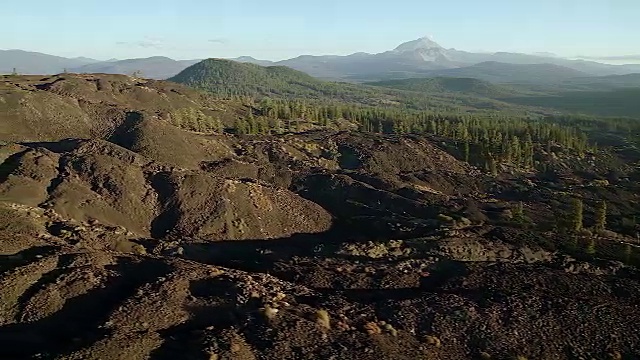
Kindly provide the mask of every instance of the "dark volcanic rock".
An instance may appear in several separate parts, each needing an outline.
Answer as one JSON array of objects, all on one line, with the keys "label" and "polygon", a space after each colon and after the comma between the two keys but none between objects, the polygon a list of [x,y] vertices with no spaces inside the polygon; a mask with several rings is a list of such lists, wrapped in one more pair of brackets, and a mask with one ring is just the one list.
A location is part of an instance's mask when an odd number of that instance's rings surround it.
[{"label": "dark volcanic rock", "polygon": [[[0,359],[87,359],[480,359],[640,359],[640,287],[638,243],[632,237],[610,230],[570,232],[559,228],[561,210],[569,209],[557,192],[573,191],[585,199],[584,226],[594,223],[593,198],[607,198],[611,225],[630,221],[621,217],[637,209],[637,184],[621,180],[613,186],[570,185],[530,173],[491,177],[446,153],[428,136],[400,136],[323,131],[294,134],[244,136],[194,132],[178,128],[169,121],[171,111],[189,106],[234,120],[238,108],[211,108],[221,104],[177,85],[120,76],[67,74],[43,79],[35,76],[6,82],[0,108],[0,176]],[[517,218],[514,203],[524,210]]]}]

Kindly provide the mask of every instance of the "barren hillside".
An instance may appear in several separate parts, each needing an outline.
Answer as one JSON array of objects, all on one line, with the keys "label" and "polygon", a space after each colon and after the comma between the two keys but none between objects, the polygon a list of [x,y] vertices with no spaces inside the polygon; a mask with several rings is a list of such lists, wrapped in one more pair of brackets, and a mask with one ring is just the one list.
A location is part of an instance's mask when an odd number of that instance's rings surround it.
[{"label": "barren hillside", "polygon": [[[579,156],[556,145],[534,150],[558,171],[539,172],[502,165],[492,174],[462,160],[441,136],[376,134],[312,126],[280,134],[240,135],[224,130],[240,119],[252,119],[258,107],[240,100],[223,101],[173,83],[110,75],[62,75],[51,77],[3,77],[0,85],[0,358],[7,359],[586,359],[640,359],[640,252],[633,225],[623,221],[640,210],[638,171],[615,150]],[[580,231],[567,231],[560,218],[572,209],[569,193],[585,202]],[[607,200],[607,229],[598,229],[598,203]]]}]

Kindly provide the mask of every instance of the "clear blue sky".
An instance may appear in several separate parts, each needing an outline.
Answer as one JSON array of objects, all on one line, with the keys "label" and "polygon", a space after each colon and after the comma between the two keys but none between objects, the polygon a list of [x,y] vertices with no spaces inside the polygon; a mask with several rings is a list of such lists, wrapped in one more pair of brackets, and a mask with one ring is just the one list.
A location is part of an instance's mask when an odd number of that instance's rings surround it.
[{"label": "clear blue sky", "polygon": [[160,55],[183,59],[248,55],[264,59],[282,59],[304,54],[346,54],[360,51],[380,52],[394,48],[402,42],[429,35],[444,47],[472,51],[552,52],[561,55],[614,56],[640,53],[640,0],[320,0],[107,0],[19,0],[2,2],[0,28],[0,49],[23,49],[65,56],[86,56],[100,59],[142,57]]}]

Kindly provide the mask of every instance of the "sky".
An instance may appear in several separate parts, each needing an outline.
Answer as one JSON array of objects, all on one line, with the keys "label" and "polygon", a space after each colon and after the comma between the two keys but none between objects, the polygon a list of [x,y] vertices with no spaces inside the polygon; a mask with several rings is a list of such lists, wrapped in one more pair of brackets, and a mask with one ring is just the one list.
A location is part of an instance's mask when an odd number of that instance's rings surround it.
[{"label": "sky", "polygon": [[3,2],[0,26],[0,49],[20,49],[70,57],[84,56],[102,60],[131,58],[161,55],[177,59],[228,58],[246,55],[261,59],[280,60],[304,54],[321,55],[331,54],[344,55],[356,52],[377,53],[393,49],[401,43],[428,35],[443,47],[469,51],[549,52],[568,57],[610,58],[614,61],[640,62],[640,0],[325,0],[108,0],[23,0]]}]

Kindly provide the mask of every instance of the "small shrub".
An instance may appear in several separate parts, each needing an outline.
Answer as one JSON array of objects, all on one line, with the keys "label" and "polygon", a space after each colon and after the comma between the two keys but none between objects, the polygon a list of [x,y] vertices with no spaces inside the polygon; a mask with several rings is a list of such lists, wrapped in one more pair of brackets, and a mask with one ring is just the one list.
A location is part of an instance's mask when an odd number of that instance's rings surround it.
[{"label": "small shrub", "polygon": [[321,309],[317,311],[315,315],[317,324],[324,329],[328,330],[331,328],[330,321],[329,313],[325,310]]},{"label": "small shrub", "polygon": [[377,335],[382,333],[382,331],[378,324],[374,322],[369,322],[364,325],[364,330],[370,335]]},{"label": "small shrub", "polygon": [[585,251],[588,255],[594,255],[596,252],[596,244],[594,239],[592,237],[587,243],[587,245]]},{"label": "small shrub", "polygon": [[441,347],[441,341],[438,337],[429,335],[428,334],[425,338],[425,340],[426,344],[439,348]]},{"label": "small shrub", "polygon": [[461,217],[457,222],[456,220],[456,227],[459,228],[464,228],[468,227],[472,225],[472,221],[465,217]]},{"label": "small shrub", "polygon": [[514,218],[512,210],[508,209],[506,209],[502,211],[499,216],[502,221],[510,221]]},{"label": "small shrub", "polygon": [[598,234],[603,237],[610,238],[614,238],[612,239],[618,238],[618,234],[616,232],[609,230],[605,230],[599,231]]},{"label": "small shrub", "polygon": [[135,254],[140,255],[146,255],[147,253],[146,248],[142,245],[134,242],[130,240],[123,238],[119,238],[121,239],[117,239],[113,245],[113,249],[119,252]]},{"label": "small shrub", "polygon": [[336,328],[340,331],[347,331],[351,330],[351,326],[350,325],[343,321],[338,321],[336,325]]},{"label": "small shrub", "polygon": [[269,305],[266,305],[265,307],[261,309],[261,312],[266,319],[270,321],[274,320],[276,317],[279,311],[278,309],[274,308]]},{"label": "small shrub", "polygon": [[337,144],[333,140],[329,140],[327,147],[327,148],[323,149],[322,156],[323,157],[329,160],[337,160],[340,156],[340,152],[339,152]]},{"label": "small shrub", "polygon": [[146,248],[142,245],[138,244],[134,244],[132,248],[133,253],[139,255],[146,255],[147,253]]},{"label": "small shrub", "polygon": [[450,216],[443,214],[439,214],[437,218],[441,221],[444,222],[450,223],[454,222],[454,218]]},{"label": "small shrub", "polygon": [[390,324],[385,324],[384,327],[384,329],[394,337],[397,337],[397,330]]},{"label": "small shrub", "polygon": [[524,206],[522,201],[520,201],[515,207],[512,211],[512,219],[518,223],[523,223],[525,218],[524,211]]},{"label": "small shrub", "polygon": [[593,234],[594,233],[590,230],[586,228],[582,228],[578,233],[578,235],[585,236],[592,236]]},{"label": "small shrub", "polygon": [[621,353],[617,351],[613,351],[608,354],[608,359],[611,360],[622,360],[623,358]]},{"label": "small shrub", "polygon": [[600,187],[606,187],[610,185],[610,183],[608,180],[604,179],[605,180],[594,180],[592,183],[593,186]]}]

